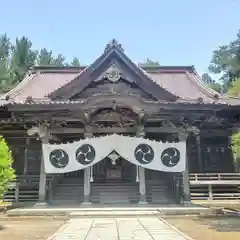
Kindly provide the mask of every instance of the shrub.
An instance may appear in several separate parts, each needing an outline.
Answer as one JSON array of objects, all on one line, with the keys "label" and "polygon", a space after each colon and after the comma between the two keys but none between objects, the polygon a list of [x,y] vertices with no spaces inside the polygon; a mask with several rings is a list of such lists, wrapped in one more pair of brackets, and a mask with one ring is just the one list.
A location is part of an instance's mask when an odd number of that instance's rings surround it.
[{"label": "shrub", "polygon": [[2,136],[0,136],[0,198],[3,197],[4,193],[8,190],[10,182],[15,179],[15,172],[13,168],[12,167],[13,160],[11,152],[8,147],[7,143],[6,142]]}]

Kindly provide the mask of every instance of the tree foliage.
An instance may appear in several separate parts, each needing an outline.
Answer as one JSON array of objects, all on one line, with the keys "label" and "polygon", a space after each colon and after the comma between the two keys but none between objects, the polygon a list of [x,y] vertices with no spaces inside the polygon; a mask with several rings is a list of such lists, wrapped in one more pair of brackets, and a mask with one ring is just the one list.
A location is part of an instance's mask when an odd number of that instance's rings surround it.
[{"label": "tree foliage", "polygon": [[222,92],[222,83],[221,85],[218,81],[217,83],[214,79],[213,81],[212,77],[207,73],[203,73],[202,76],[202,81],[210,88],[211,88],[217,92],[220,93]]},{"label": "tree foliage", "polygon": [[236,163],[236,165],[239,171],[240,169],[240,132],[233,134],[232,139],[232,148],[234,155]]},{"label": "tree foliage", "polygon": [[8,83],[10,78],[9,75],[9,58],[11,47],[10,39],[8,38],[6,34],[2,34],[4,35],[0,36],[0,92],[1,90],[3,91],[7,89],[7,83]]},{"label": "tree foliage", "polygon": [[[237,165],[238,170],[240,170],[240,132],[233,134],[232,139],[232,149],[235,157],[236,163],[236,167]],[[231,83],[231,86],[228,91],[228,96],[233,97],[240,97],[240,78],[237,79]]]},{"label": "tree foliage", "polygon": [[239,78],[235,80],[231,83],[231,86],[228,90],[228,96],[233,97],[239,97],[240,99],[240,78]]},{"label": "tree foliage", "polygon": [[228,44],[219,46],[216,50],[213,51],[213,54],[211,62],[209,68],[210,72],[217,74],[220,74],[224,84],[230,85],[231,81],[240,76],[240,29],[237,35],[237,38],[233,41],[232,41]]},{"label": "tree foliage", "polygon": [[208,87],[211,88],[217,92],[220,93],[222,92],[222,85],[219,83],[213,82],[215,83],[208,84]]},{"label": "tree foliage", "polygon": [[202,76],[202,81],[206,84],[213,84],[215,82],[212,78],[208,73],[203,73]]},{"label": "tree foliage", "polygon": [[71,66],[78,67],[80,67],[80,62],[78,58],[76,57],[74,57],[71,63]]},{"label": "tree foliage", "polygon": [[9,187],[9,183],[13,180],[15,179],[15,175],[14,170],[12,167],[13,160],[11,152],[8,147],[7,144],[2,136],[0,136],[0,199],[8,189]]},{"label": "tree foliage", "polygon": [[152,60],[148,58],[145,60],[145,61],[138,64],[140,67],[156,67],[160,66],[160,63],[157,61]]},{"label": "tree foliage", "polygon": [[76,58],[74,58],[71,64],[66,63],[65,58],[61,53],[54,55],[51,50],[45,48],[41,48],[38,52],[35,48],[34,50],[31,40],[24,36],[16,39],[14,43],[11,42],[6,33],[0,36],[0,94],[8,91],[17,84],[22,81],[27,72],[31,67],[35,65],[42,66],[80,66],[80,61]]},{"label": "tree foliage", "polygon": [[12,53],[10,69],[12,79],[14,79],[14,84],[15,82],[17,83],[21,81],[24,77],[29,68],[35,65],[35,63],[37,56],[37,52],[36,50],[32,50],[32,43],[29,39],[25,37],[20,37],[22,38],[17,38],[16,41],[15,45],[13,45],[13,49]]},{"label": "tree foliage", "polygon": [[41,48],[37,57],[37,62],[35,63],[39,66],[47,66],[52,64],[53,57],[52,55],[52,51],[48,51],[46,48],[42,48],[42,50]]}]

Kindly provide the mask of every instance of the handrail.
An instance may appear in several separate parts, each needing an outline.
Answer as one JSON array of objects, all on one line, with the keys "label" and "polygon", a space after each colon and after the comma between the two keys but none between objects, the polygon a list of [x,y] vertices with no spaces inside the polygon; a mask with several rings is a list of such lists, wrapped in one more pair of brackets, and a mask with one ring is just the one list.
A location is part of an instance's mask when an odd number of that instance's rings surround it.
[{"label": "handrail", "polygon": [[190,181],[209,181],[213,180],[218,181],[239,180],[240,182],[240,173],[192,173],[188,175],[190,176],[189,177]]},{"label": "handrail", "polygon": [[[38,196],[38,190],[40,175],[28,175],[24,174],[26,175],[18,175],[15,180],[12,181],[9,185],[9,189],[10,189],[4,198],[5,200],[10,202],[13,201],[17,202],[22,201],[33,201],[37,200]],[[47,175],[46,180],[46,193],[47,195],[52,192],[51,189],[52,185],[54,181],[54,175]]]},{"label": "handrail", "polygon": [[[34,182],[34,183],[38,183],[40,178],[40,175],[18,175],[15,177],[17,178],[10,182],[13,183],[9,185],[11,185],[15,183],[15,184],[17,183],[21,184],[22,183],[26,183],[30,184]],[[46,179],[49,180],[53,178],[53,176],[49,175],[51,176],[47,176]]]}]

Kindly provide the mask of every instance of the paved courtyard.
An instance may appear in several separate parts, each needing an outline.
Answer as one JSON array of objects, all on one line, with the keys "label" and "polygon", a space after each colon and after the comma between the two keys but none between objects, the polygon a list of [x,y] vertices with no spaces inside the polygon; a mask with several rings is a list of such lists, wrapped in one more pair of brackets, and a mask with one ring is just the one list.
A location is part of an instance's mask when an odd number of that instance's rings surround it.
[{"label": "paved courtyard", "polygon": [[67,239],[90,240],[183,240],[190,239],[185,236],[162,219],[155,217],[131,217],[129,218],[106,218],[84,219],[79,219],[75,218],[70,220],[60,229],[51,237],[47,240],[63,240]]}]

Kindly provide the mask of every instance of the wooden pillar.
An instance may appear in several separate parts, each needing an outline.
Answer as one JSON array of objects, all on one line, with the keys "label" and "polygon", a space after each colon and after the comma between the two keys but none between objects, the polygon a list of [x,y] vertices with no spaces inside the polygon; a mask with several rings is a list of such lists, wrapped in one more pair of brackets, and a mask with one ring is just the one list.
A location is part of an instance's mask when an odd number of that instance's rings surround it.
[{"label": "wooden pillar", "polygon": [[[139,173],[139,188],[140,198],[138,203],[141,204],[148,204],[148,202],[146,200],[146,185],[145,172],[145,168],[140,166],[139,167],[138,169]],[[142,137],[142,139],[145,135],[144,128],[143,126],[139,126],[138,130],[136,134],[136,137]]]},{"label": "wooden pillar", "polygon": [[30,141],[30,138],[26,138],[26,145],[24,151],[24,174],[25,176],[28,172],[28,149]]},{"label": "wooden pillar", "polygon": [[83,204],[91,204],[90,199],[90,192],[91,188],[90,181],[90,167],[88,167],[84,169],[84,200]]},{"label": "wooden pillar", "polygon": [[[39,188],[39,196],[38,200],[39,202],[44,204],[46,200],[46,174],[44,164],[44,160],[43,151],[42,154],[40,166],[40,171]],[[45,136],[41,138],[42,144],[47,144],[48,142],[48,138]]]},{"label": "wooden pillar", "polygon": [[141,167],[139,167],[139,187],[140,199],[138,203],[141,204],[148,204],[148,202],[146,200],[146,188],[145,173],[145,168]]},{"label": "wooden pillar", "polygon": [[[42,149],[42,154],[40,166],[40,171],[39,184],[39,188],[38,201],[37,205],[45,205],[46,203],[46,186],[47,188],[46,181],[46,174],[44,164],[44,160],[43,151]],[[37,134],[42,143],[43,144],[47,144],[49,140],[50,135],[49,134],[47,125],[42,124],[37,127],[33,127],[27,131],[27,134],[31,136]]]},{"label": "wooden pillar", "polygon": [[[189,177],[189,172],[188,155],[188,149],[186,149],[186,162],[185,171],[183,173],[183,177],[182,175],[183,181],[183,197],[184,205],[186,202],[186,204],[191,202],[190,188]],[[184,133],[179,133],[179,139],[180,143],[182,141],[186,142],[186,141],[188,137],[188,133],[186,132],[182,132]]]},{"label": "wooden pillar", "polygon": [[200,135],[197,135],[196,138],[197,155],[197,159],[199,168],[199,172],[202,172],[203,170],[202,157],[201,148],[201,144]]},{"label": "wooden pillar", "polygon": [[[91,186],[90,182],[91,180],[91,167],[88,167],[84,169],[84,200],[82,204],[91,204],[90,200]],[[86,132],[84,135],[85,138],[89,138],[93,137],[93,134],[90,132]]]}]

